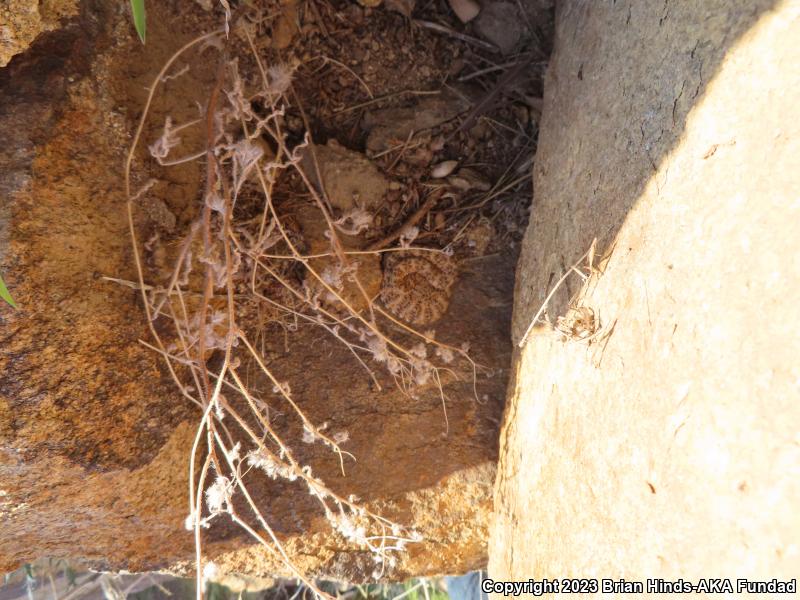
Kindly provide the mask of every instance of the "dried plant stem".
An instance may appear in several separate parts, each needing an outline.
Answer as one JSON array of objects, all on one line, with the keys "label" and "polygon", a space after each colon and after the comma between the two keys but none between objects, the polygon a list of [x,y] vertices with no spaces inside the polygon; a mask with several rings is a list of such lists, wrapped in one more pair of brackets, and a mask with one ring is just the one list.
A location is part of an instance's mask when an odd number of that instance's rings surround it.
[{"label": "dried plant stem", "polygon": [[[288,568],[297,574],[298,578],[320,597],[325,598],[331,598],[319,589],[312,581],[307,578],[296,568],[272,529],[266,521],[258,508],[240,477],[237,475],[236,479],[239,488],[263,529],[267,532],[272,542],[272,546],[268,543],[251,528],[245,521],[241,520],[235,512],[231,511],[230,515],[234,521],[261,542],[264,547],[276,550],[284,563]],[[224,454],[229,465],[231,473],[237,474],[237,467],[233,463],[230,457],[230,453],[226,451]],[[224,443],[216,435],[216,441],[224,450]]]},{"label": "dried plant stem", "polygon": [[548,294],[537,312],[534,316],[518,344],[519,349],[523,347],[527,341],[528,337],[541,316],[544,312],[549,302],[555,293],[575,268],[579,265],[589,256],[594,253],[596,242],[596,238],[590,247],[562,276],[553,287]]},{"label": "dried plant stem", "polygon": [[[186,51],[200,43],[218,35],[222,32],[220,30],[200,36],[189,42],[175,52],[165,64],[154,80],[149,90],[147,99],[126,159],[124,171],[125,190],[127,199],[126,208],[129,230],[138,280],[149,329],[160,350],[164,350],[163,344],[154,326],[146,291],[142,266],[134,224],[133,211],[133,197],[131,191],[131,167],[134,155],[144,127],[155,92],[164,75],[179,57]],[[171,363],[167,360],[167,366],[171,376],[181,389],[184,389]]]},{"label": "dried plant stem", "polygon": [[401,237],[407,231],[421,221],[424,217],[437,203],[443,194],[444,188],[438,188],[429,194],[426,200],[407,220],[402,226],[383,238],[369,245],[367,249],[369,251],[381,250]]},{"label": "dried plant stem", "polygon": [[333,111],[333,114],[339,114],[353,111],[363,109],[375,104],[405,95],[423,96],[430,95],[437,95],[441,94],[441,90],[402,90],[402,91],[389,94],[376,98],[348,107]]},{"label": "dried plant stem", "polygon": [[351,68],[337,60],[336,60],[325,55],[321,55],[310,59],[309,62],[315,60],[322,60],[326,64],[331,63],[343,69],[352,75],[361,85],[365,90],[370,98],[370,99],[374,99],[374,95],[369,87],[363,79],[354,72]]}]

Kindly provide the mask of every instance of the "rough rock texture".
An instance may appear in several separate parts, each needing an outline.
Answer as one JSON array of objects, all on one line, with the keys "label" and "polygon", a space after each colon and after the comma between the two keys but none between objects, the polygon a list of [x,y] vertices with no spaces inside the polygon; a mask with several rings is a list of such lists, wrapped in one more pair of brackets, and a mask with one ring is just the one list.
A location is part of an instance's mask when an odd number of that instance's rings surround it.
[{"label": "rough rock texture", "polygon": [[481,11],[474,23],[475,32],[488,41],[495,45],[504,55],[512,52],[522,37],[524,26],[519,9],[513,2],[489,2]]},{"label": "rough rock texture", "polygon": [[376,154],[390,148],[402,146],[413,132],[423,131],[450,120],[469,109],[471,104],[461,91],[446,89],[441,94],[435,95],[423,96],[410,107],[378,109],[366,114],[362,124],[369,133],[366,144],[368,153]]},{"label": "rough rock texture", "polygon": [[320,189],[320,175],[328,199],[332,206],[344,211],[357,207],[367,209],[373,209],[379,205],[389,186],[389,181],[368,158],[339,144],[335,139],[330,139],[326,145],[315,145],[313,151],[305,151],[303,165],[308,177]]},{"label": "rough rock texture", "polygon": [[[364,254],[350,257],[350,268],[354,268],[357,275],[357,282],[346,273],[342,273],[336,256],[325,256],[309,260],[311,267],[322,276],[342,284],[339,293],[356,312],[368,310],[368,303],[365,297],[372,299],[377,296],[380,290],[383,274],[380,254]],[[331,240],[327,237],[328,229],[323,216],[316,206],[308,204],[296,210],[295,217],[301,229],[310,254],[324,254],[331,251]],[[313,298],[315,296],[328,306],[336,306],[337,302],[332,298],[319,281],[307,272],[303,283]],[[363,236],[349,235],[339,232],[338,239],[345,250],[363,250],[364,244]],[[354,180],[348,172],[343,172],[340,177],[331,178],[329,173],[328,180],[335,179],[336,183],[334,187],[341,187],[339,181]],[[368,173],[361,181],[365,182],[374,181]],[[354,191],[368,188],[350,186]],[[354,166],[361,164],[360,158]]]},{"label": "rough rock texture", "polygon": [[[684,578],[715,577],[788,578],[796,575],[800,557],[800,362],[800,312],[796,306],[800,285],[800,70],[800,5],[796,2],[750,1],[666,2],[657,10],[646,1],[588,2],[569,0],[558,5],[555,51],[547,79],[540,143],[534,171],[534,205],[518,271],[513,331],[518,342],[552,285],[599,238],[595,265],[604,253],[611,256],[603,273],[584,299],[607,329],[608,338],[593,344],[562,340],[543,327],[536,329],[517,356],[503,432],[490,553],[490,575],[497,579],[564,577]],[[575,276],[548,306],[551,321],[565,313],[568,299],[581,285]]]},{"label": "rough rock texture", "polygon": [[[182,527],[187,513],[187,460],[200,413],[176,392],[159,358],[137,341],[150,339],[138,291],[103,278],[135,279],[122,191],[124,154],[152,78],[172,53],[197,33],[219,25],[197,7],[188,10],[186,3],[152,3],[145,49],[131,34],[124,5],[87,0],[78,19],[62,30],[47,34],[0,72],[0,258],[0,269],[21,309],[0,308],[0,571],[8,571],[41,555],[85,559],[92,567],[111,570],[192,569],[193,536]],[[468,570],[484,564],[497,449],[497,432],[510,359],[508,339],[512,279],[508,256],[473,259],[456,286],[450,312],[437,327],[437,339],[472,343],[476,360],[491,370],[478,381],[479,402],[473,397],[471,381],[445,381],[448,434],[439,392],[431,386],[413,397],[395,391],[378,393],[352,355],[318,329],[303,326],[288,338],[279,326],[264,329],[271,364],[312,420],[351,433],[345,448],[358,458],[341,477],[337,458],[324,448],[297,443],[295,450],[337,493],[358,495],[374,510],[418,529],[427,541],[413,545],[386,577]],[[314,499],[300,487],[265,480],[252,491],[299,566],[310,573],[356,581],[370,576],[375,562],[331,531]],[[143,152],[135,160],[137,186],[144,183],[144,165],[160,179],[150,192],[174,218],[142,215],[135,224],[143,240],[155,231],[170,241],[170,226],[183,227],[194,218],[201,199],[202,165],[190,162],[164,175]],[[223,572],[238,571],[257,576],[287,572],[270,554],[253,547],[240,530],[222,525],[209,530],[203,548]],[[169,101],[158,95],[144,135],[147,144],[158,138],[167,113],[177,120],[195,116],[198,90],[209,90],[214,61],[194,60],[188,73],[169,82]],[[284,406],[276,408],[274,424],[296,442],[303,434]],[[197,144],[187,130],[184,141]]]},{"label": "rough rock texture", "polygon": [[13,56],[27,49],[35,38],[41,33],[58,28],[62,18],[74,16],[78,11],[78,0],[4,0],[0,7],[0,67],[6,66]]}]

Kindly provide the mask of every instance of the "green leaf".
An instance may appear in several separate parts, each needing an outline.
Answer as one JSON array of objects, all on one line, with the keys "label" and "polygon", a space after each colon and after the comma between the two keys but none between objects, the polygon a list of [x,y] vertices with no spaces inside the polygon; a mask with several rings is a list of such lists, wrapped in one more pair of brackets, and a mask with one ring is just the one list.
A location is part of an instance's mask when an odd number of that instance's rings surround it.
[{"label": "green leaf", "polygon": [[14,308],[17,308],[17,306],[10,294],[1,276],[0,277],[0,298],[1,298]]},{"label": "green leaf", "polygon": [[145,44],[146,32],[146,20],[144,0],[130,0],[134,23],[136,30],[142,43]]}]

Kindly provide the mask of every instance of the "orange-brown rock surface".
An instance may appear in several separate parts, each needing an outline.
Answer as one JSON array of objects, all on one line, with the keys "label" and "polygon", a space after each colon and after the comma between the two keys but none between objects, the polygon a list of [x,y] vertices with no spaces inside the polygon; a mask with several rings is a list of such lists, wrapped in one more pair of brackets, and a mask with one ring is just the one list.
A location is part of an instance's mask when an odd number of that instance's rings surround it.
[{"label": "orange-brown rock surface", "polygon": [[[200,413],[176,391],[159,357],[139,342],[151,339],[138,291],[123,283],[136,281],[123,192],[123,159],[152,78],[171,53],[206,25],[204,13],[149,4],[147,47],[134,38],[125,7],[85,1],[80,15],[38,40],[0,73],[0,269],[20,308],[0,307],[0,570],[10,570],[39,556],[73,557],[105,570],[191,569],[195,542],[183,525],[188,512],[188,458]],[[374,510],[417,529],[426,541],[411,545],[389,577],[466,570],[484,564],[499,419],[510,352],[507,331],[510,315],[511,271],[507,257],[487,257],[461,278],[448,317],[436,329],[440,339],[472,343],[476,360],[493,369],[494,377],[480,376],[477,402],[468,381],[446,383],[447,432],[439,390],[430,388],[412,396],[394,390],[378,392],[350,353],[318,330],[305,326],[287,339],[279,326],[264,330],[274,371],[292,383],[294,395],[310,418],[349,431],[347,475],[340,475],[338,458],[322,447],[297,445],[297,452],[337,493],[358,495]],[[265,481],[254,492],[297,565],[309,573],[352,580],[367,578],[374,567],[371,557],[332,533],[317,504],[303,488]],[[150,197],[161,200],[157,211],[137,210],[136,226],[143,239],[156,228],[169,240],[170,226],[187,224],[201,203],[202,164],[181,166],[157,182]],[[222,570],[268,576],[287,569],[233,526],[220,525],[205,535],[205,553]],[[201,60],[184,76],[168,83],[173,105],[157,97],[144,137],[151,144],[170,111],[197,114],[192,98],[209,82],[209,68]],[[144,151],[134,160],[137,168],[154,165]],[[288,426],[281,409],[274,413],[278,427]]]},{"label": "orange-brown rock surface", "polygon": [[0,7],[0,67],[6,66],[12,57],[27,49],[30,45],[41,33],[57,29],[63,19],[76,15],[78,11],[78,0],[6,0]]}]

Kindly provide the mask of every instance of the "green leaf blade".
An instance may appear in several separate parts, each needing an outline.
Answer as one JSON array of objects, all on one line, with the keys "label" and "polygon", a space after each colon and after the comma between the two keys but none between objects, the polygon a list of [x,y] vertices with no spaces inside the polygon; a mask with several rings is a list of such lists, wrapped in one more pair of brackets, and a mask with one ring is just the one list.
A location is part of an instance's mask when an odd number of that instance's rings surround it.
[{"label": "green leaf blade", "polygon": [[17,306],[9,292],[1,276],[0,277],[0,297],[4,300],[11,306],[16,309]]},{"label": "green leaf blade", "polygon": [[144,0],[130,0],[134,23],[135,28],[140,39],[143,44],[145,43],[146,33],[146,17]]}]

